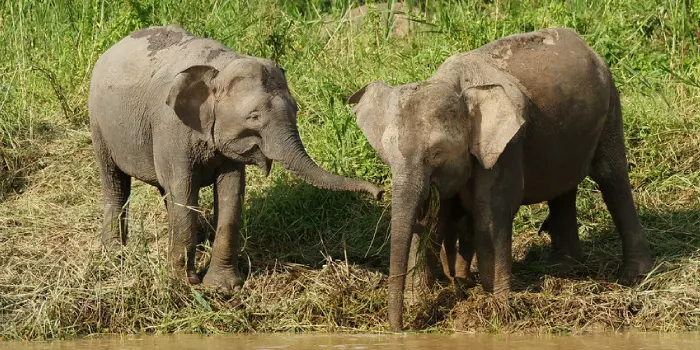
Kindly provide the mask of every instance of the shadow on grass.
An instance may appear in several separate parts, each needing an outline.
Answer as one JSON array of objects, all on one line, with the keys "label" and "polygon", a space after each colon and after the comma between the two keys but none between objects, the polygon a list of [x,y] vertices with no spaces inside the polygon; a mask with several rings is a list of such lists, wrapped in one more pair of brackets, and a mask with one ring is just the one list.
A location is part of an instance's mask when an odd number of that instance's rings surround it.
[{"label": "shadow on grass", "polygon": [[[243,229],[241,241],[240,269],[245,273],[264,270],[279,264],[299,264],[314,268],[321,268],[328,260],[343,261],[387,274],[389,266],[390,211],[385,202],[378,202],[357,193],[320,189],[297,179],[280,176],[270,186],[258,191],[250,191],[243,214]],[[538,239],[527,248],[524,258],[513,262],[513,291],[539,291],[544,275],[573,280],[590,280],[613,283],[617,282],[622,263],[622,244],[617,230],[607,212],[601,226],[579,228],[583,235],[581,243],[585,261],[581,264],[570,268],[553,265],[549,260],[551,246],[547,240]],[[650,244],[655,265],[689,256],[700,249],[700,209],[689,209],[677,211],[639,208],[639,216]],[[532,238],[517,235],[532,235],[515,232],[515,240]],[[209,215],[206,219],[213,224],[214,218]],[[209,229],[204,235],[211,235],[213,230]]]},{"label": "shadow on grass", "polygon": [[[361,270],[388,273],[389,233],[390,214],[385,202],[377,202],[356,193],[332,191],[317,188],[298,180],[280,176],[269,186],[257,192],[250,190],[243,216],[244,224],[240,265],[242,272],[265,273],[271,269],[284,270],[283,265],[303,264],[306,277],[314,280],[325,276],[322,265],[329,265],[328,259],[356,265]],[[531,232],[537,220],[526,224],[528,233],[516,232],[516,239],[525,244],[524,258],[513,262],[514,311],[510,313],[500,309],[479,286],[468,291],[466,297],[458,294],[444,281],[415,304],[407,306],[406,321],[414,329],[424,329],[453,324],[465,329],[485,329],[493,318],[504,322],[510,319],[516,327],[541,326],[537,313],[544,307],[556,317],[554,309],[581,302],[591,320],[599,320],[591,314],[598,313],[606,302],[613,303],[625,316],[611,321],[611,327],[630,325],[625,317],[637,315],[635,300],[627,290],[615,285],[622,262],[621,240],[609,214],[598,217],[595,210],[581,210],[581,240],[585,261],[573,269],[564,270],[548,263],[551,247],[547,239],[534,239]],[[652,291],[665,288],[668,277],[657,278],[667,270],[680,269],[686,260],[700,249],[700,211],[697,207],[681,210],[640,208],[639,214],[651,247],[657,269],[650,278],[656,280],[641,288]],[[385,283],[373,287],[382,308],[379,318],[384,322]],[[574,329],[587,322],[561,316],[566,329]],[[660,296],[652,292],[649,303]],[[539,217],[547,213],[536,211],[535,216]]]},{"label": "shadow on grass", "polygon": [[[370,269],[388,272],[388,242],[390,214],[381,203],[366,196],[351,192],[320,189],[296,179],[288,179],[282,176],[273,180],[270,186],[258,191],[249,190],[243,213],[243,227],[240,243],[242,253],[239,258],[241,271],[247,271],[250,267],[253,272],[273,267],[277,264],[299,264],[319,269],[329,259],[344,261]],[[206,219],[215,222],[210,214]],[[212,233],[209,228],[207,235]]]},{"label": "shadow on grass", "polygon": [[[589,229],[589,237],[580,239],[585,261],[580,265],[568,268],[551,264],[548,259],[551,252],[551,245],[539,242],[529,247],[524,259],[513,262],[514,290],[519,291],[527,290],[538,291],[545,275],[574,280],[593,280],[601,282],[618,282],[618,277],[623,265],[622,244],[618,231],[611,218],[607,217],[604,227]],[[670,210],[653,210],[640,207],[639,216],[646,236],[649,240],[654,266],[658,267],[660,263],[678,261],[697,253],[700,248],[700,209]],[[657,269],[656,273],[663,272]]]}]

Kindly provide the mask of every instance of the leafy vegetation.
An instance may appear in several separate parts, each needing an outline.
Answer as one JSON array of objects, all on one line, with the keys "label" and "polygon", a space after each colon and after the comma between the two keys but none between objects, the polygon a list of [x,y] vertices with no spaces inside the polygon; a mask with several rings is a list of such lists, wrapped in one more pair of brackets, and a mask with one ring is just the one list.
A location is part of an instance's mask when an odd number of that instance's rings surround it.
[{"label": "leafy vegetation", "polygon": [[[276,166],[268,179],[250,168],[242,238],[242,266],[250,274],[242,291],[230,297],[170,280],[165,259],[167,226],[164,208],[155,189],[136,181],[132,192],[130,241],[119,264],[101,251],[98,240],[101,217],[101,192],[87,124],[87,93],[92,66],[102,52],[134,29],[176,22],[193,33],[218,39],[236,51],[273,59],[286,70],[291,89],[300,106],[298,122],[302,140],[313,158],[331,172],[372,180],[390,190],[389,168],[382,164],[355,124],[345,99],[367,82],[380,79],[395,85],[425,79],[449,56],[509,34],[556,26],[574,28],[610,65],[621,93],[633,191],[656,261],[655,269],[641,285],[630,289],[614,283],[622,255],[619,239],[595,185],[588,180],[581,185],[578,199],[580,234],[587,259],[585,270],[561,273],[546,264],[549,239],[536,233],[547,212],[545,204],[522,207],[515,224],[515,289],[509,310],[498,310],[478,286],[462,301],[445,285],[408,310],[405,321],[418,331],[573,332],[632,329],[661,331],[700,330],[700,27],[700,2],[689,0],[577,0],[555,1],[472,0],[416,3],[424,12],[415,14],[424,29],[402,38],[393,37],[381,20],[382,13],[372,11],[360,26],[349,25],[343,14],[355,1],[325,0],[170,0],[0,1],[0,303],[0,339],[37,339],[78,336],[94,333],[296,331],[382,331],[386,329],[386,272],[388,267],[389,199],[377,203],[355,194],[320,190],[301,182]],[[203,231],[211,219],[211,189],[204,189],[202,204]],[[198,264],[208,259],[208,246],[202,245]]]}]

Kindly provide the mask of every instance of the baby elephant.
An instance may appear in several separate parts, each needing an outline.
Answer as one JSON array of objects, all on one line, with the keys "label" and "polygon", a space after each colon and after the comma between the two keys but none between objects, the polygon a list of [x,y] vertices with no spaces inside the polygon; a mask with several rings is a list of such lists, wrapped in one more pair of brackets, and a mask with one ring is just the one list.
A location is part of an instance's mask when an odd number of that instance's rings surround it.
[{"label": "baby elephant", "polygon": [[104,200],[103,244],[112,246],[126,243],[127,233],[126,207],[132,177],[157,187],[166,198],[171,241],[170,255],[172,266],[179,271],[185,270],[190,283],[200,283],[194,267],[197,216],[198,194],[201,187],[214,184],[214,211],[217,218],[216,235],[212,245],[211,263],[203,280],[205,284],[231,289],[243,283],[237,268],[238,233],[241,225],[241,212],[245,183],[245,164],[257,165],[268,175],[272,160],[280,161],[284,167],[310,184],[327,189],[366,192],[378,199],[383,191],[374,184],[342,177],[325,172],[309,157],[300,139],[296,124],[297,105],[288,88],[283,71],[269,60],[238,54],[216,41],[197,37],[174,24],[164,27],[152,27],[133,32],[105,52],[95,64],[91,81],[89,97],[89,113],[93,142],[101,178]]},{"label": "baby elephant", "polygon": [[[566,29],[545,29],[538,31],[504,37],[474,50],[449,57],[427,81],[392,87],[380,81],[369,83],[349,98],[358,124],[383,161],[391,167],[393,192],[392,204],[389,294],[389,318],[392,329],[401,330],[403,295],[413,225],[424,208],[431,184],[440,192],[442,214],[438,215],[446,232],[445,241],[453,245],[456,236],[467,241],[460,244],[461,266],[468,268],[475,246],[483,288],[502,298],[510,292],[512,224],[520,205],[549,201],[550,214],[547,223],[556,255],[581,261],[582,257],[577,231],[575,202],[577,186],[589,174],[598,185],[623,242],[624,279],[630,280],[649,271],[652,265],[650,250],[637,215],[629,183],[619,96],[606,63],[575,33]],[[465,215],[475,238],[472,246],[468,234],[449,232],[451,225]],[[446,246],[447,254],[454,272],[454,247]]]}]

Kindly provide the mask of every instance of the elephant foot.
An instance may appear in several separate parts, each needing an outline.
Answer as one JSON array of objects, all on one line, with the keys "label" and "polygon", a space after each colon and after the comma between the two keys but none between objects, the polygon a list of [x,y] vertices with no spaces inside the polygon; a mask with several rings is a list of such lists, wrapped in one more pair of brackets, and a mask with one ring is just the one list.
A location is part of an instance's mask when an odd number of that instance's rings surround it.
[{"label": "elephant foot", "polygon": [[192,267],[186,267],[184,263],[183,264],[180,258],[175,261],[171,261],[171,268],[173,273],[176,277],[186,281],[191,284],[196,285],[201,283],[201,280],[195,269]]},{"label": "elephant foot", "polygon": [[225,293],[238,290],[243,286],[244,280],[236,270],[232,267],[221,267],[211,266],[204,277],[203,282],[204,285]]},{"label": "elephant foot", "polygon": [[196,272],[197,271],[188,271],[187,274],[187,278],[189,283],[194,285],[202,283],[201,282],[201,280],[199,276]]},{"label": "elephant foot", "polygon": [[485,274],[481,273],[480,275],[482,288],[483,288],[484,292],[491,294],[491,295],[494,300],[509,299],[511,291],[510,276],[501,276],[500,278],[496,279]]},{"label": "elephant foot", "polygon": [[176,276],[182,279],[187,281],[188,283],[193,285],[197,285],[201,283],[201,279],[197,273],[196,271],[192,270],[187,271],[184,275],[182,273],[183,269],[177,269],[176,271],[175,269]]},{"label": "elephant foot", "polygon": [[106,237],[108,238],[103,237],[101,240],[103,249],[108,252],[120,252],[124,247],[124,245],[120,237]]},{"label": "elephant foot", "polygon": [[201,283],[201,279],[198,274],[194,271],[188,271],[184,274],[182,273],[184,269],[174,269],[173,272],[175,278],[179,279],[193,285],[197,285]]},{"label": "elephant foot", "polygon": [[626,262],[620,277],[620,283],[627,286],[632,286],[637,284],[641,282],[647,275],[651,271],[653,264],[650,258],[644,258],[642,259],[638,259]]}]

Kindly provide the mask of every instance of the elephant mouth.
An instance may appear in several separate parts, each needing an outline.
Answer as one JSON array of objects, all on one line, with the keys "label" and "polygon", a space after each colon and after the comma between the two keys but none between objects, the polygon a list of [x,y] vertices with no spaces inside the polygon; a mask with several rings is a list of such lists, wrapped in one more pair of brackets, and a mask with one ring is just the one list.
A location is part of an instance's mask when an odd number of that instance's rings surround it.
[{"label": "elephant mouth", "polygon": [[267,178],[269,176],[272,164],[272,160],[267,158],[264,159],[257,163],[255,164],[263,171],[263,175]]},{"label": "elephant mouth", "polygon": [[270,173],[273,160],[265,156],[257,145],[243,155],[246,164],[250,164],[259,167],[262,171],[264,176],[268,177]]},{"label": "elephant mouth", "polygon": [[268,177],[270,172],[273,160],[266,157],[257,143],[252,140],[245,140],[249,142],[243,142],[239,143],[234,146],[225,147],[225,149],[222,153],[228,158],[250,165],[255,165],[261,169],[265,177]]}]

